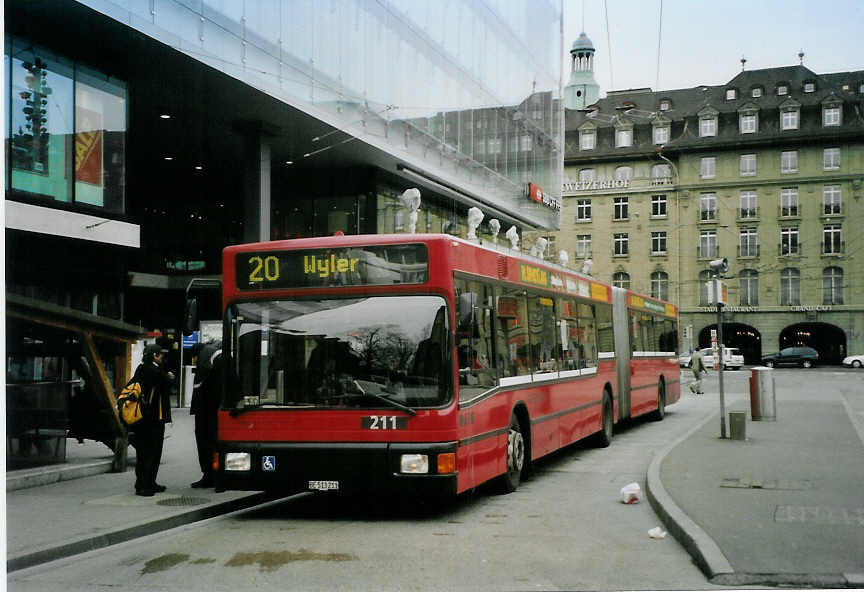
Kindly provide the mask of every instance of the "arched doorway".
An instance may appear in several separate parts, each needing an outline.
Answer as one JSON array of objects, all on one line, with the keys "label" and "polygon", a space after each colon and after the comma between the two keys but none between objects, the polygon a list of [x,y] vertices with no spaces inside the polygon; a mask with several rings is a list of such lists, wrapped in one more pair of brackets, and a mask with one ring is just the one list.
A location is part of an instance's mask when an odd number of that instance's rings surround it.
[{"label": "arched doorway", "polygon": [[[744,356],[745,364],[760,364],[762,351],[760,332],[754,327],[741,323],[723,323],[723,336],[726,346],[738,348]],[[705,327],[700,331],[698,340],[699,348],[711,347],[711,330],[716,329],[717,325],[713,324]]]},{"label": "arched doorway", "polygon": [[781,331],[779,339],[780,348],[799,346],[808,346],[818,350],[821,364],[840,364],[846,355],[846,336],[844,331],[838,327],[829,323],[813,322],[792,324]]}]

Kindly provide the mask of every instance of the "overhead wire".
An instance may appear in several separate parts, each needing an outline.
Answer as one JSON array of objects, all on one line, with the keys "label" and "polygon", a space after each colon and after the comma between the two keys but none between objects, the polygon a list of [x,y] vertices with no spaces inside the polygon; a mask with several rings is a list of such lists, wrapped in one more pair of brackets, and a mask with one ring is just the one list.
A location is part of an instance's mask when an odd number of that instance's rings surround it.
[{"label": "overhead wire", "polygon": [[660,0],[659,5],[660,8],[659,13],[658,36],[657,55],[656,77],[655,90],[659,90],[660,63],[661,55],[662,26],[663,8],[663,0]]}]

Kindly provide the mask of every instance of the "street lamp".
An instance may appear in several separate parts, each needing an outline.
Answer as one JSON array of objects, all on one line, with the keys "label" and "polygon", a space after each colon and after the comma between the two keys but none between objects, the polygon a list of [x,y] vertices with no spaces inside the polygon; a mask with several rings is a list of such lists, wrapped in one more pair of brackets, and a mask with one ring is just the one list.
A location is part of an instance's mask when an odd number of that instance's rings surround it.
[{"label": "street lamp", "polygon": [[728,261],[725,257],[721,259],[716,259],[709,262],[709,269],[713,280],[713,295],[717,310],[718,360],[718,378],[720,409],[721,431],[721,438],[726,438],[725,404],[724,383],[724,370],[723,349],[724,351],[722,308],[723,304],[723,299],[721,295],[721,285],[720,278],[722,274],[728,271]]}]

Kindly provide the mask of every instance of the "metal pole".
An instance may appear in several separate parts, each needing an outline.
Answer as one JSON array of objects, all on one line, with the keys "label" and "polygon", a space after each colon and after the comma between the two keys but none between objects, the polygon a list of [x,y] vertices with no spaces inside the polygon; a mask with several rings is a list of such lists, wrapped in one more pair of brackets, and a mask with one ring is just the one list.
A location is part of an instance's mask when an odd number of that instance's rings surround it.
[{"label": "metal pole", "polygon": [[726,438],[727,434],[726,429],[724,383],[724,362],[723,355],[724,345],[722,323],[722,304],[720,300],[720,283],[718,274],[715,278],[715,297],[717,304],[717,312],[719,363],[718,368],[720,409],[721,431],[721,438]]}]

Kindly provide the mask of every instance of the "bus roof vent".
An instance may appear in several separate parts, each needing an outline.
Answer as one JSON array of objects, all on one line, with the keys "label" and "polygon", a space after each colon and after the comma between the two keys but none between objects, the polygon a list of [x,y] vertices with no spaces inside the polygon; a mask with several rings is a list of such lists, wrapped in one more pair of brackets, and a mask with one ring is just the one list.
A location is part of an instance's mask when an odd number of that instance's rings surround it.
[{"label": "bus roof vent", "polygon": [[507,257],[499,255],[497,264],[498,270],[498,278],[506,278],[508,274],[508,268],[507,261],[508,261]]}]

